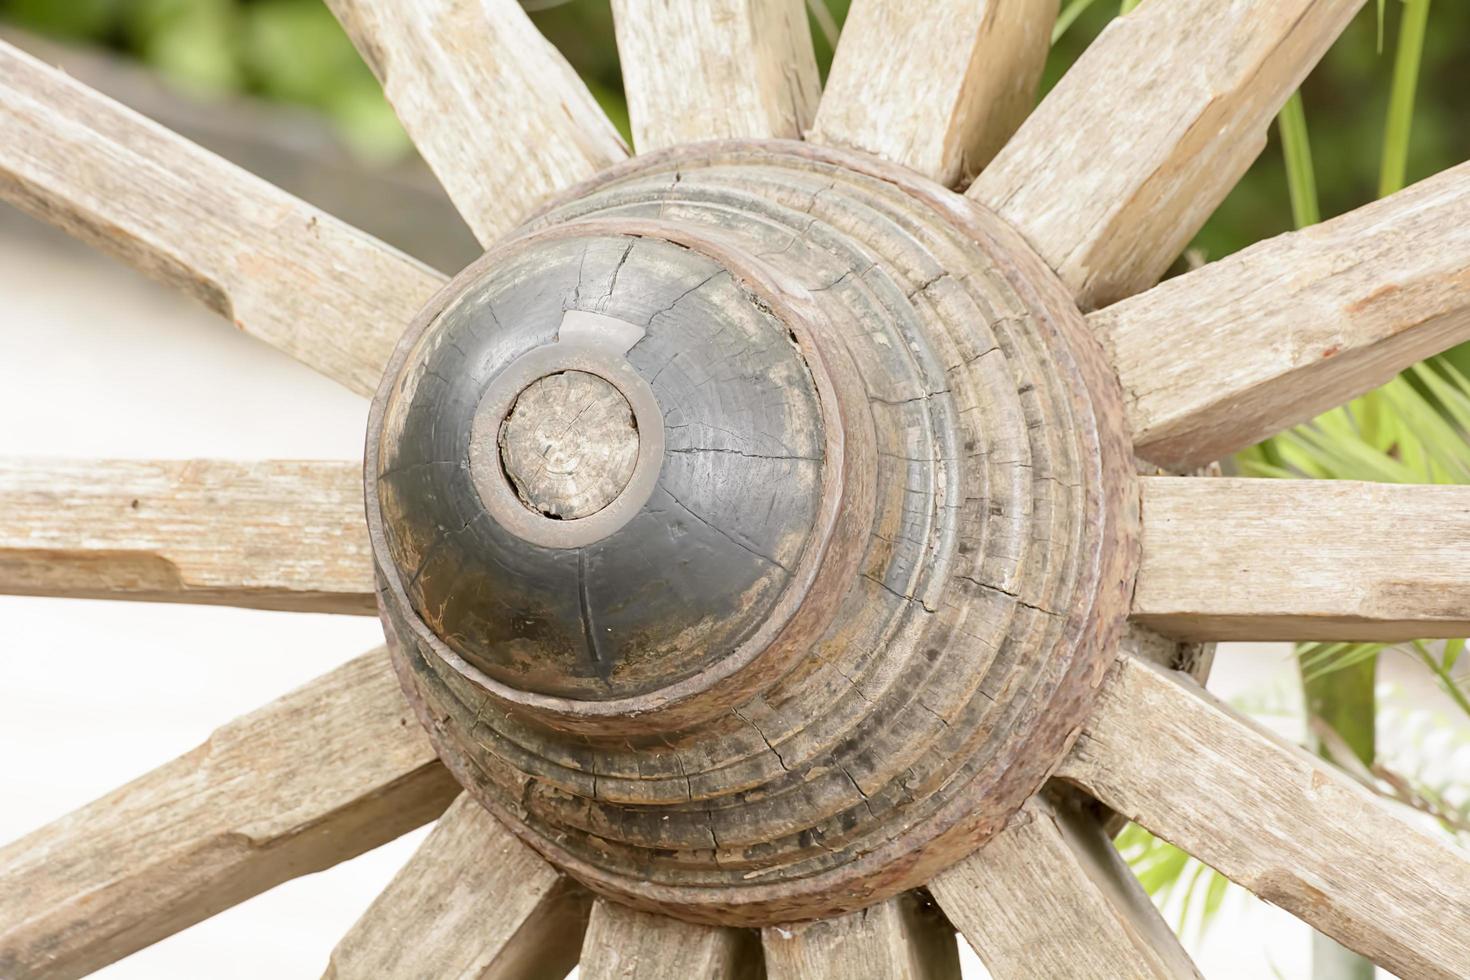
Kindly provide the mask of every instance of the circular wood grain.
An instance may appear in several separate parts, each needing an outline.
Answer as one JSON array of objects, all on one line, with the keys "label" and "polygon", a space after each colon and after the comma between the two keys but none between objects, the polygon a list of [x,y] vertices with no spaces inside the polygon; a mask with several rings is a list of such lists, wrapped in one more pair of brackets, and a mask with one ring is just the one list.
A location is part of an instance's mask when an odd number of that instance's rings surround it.
[{"label": "circular wood grain", "polygon": [[[554,863],[601,893],[692,920],[752,924],[821,916],[861,907],[922,883],[993,836],[1055,766],[1077,731],[1119,642],[1135,568],[1138,499],[1116,383],[1066,291],[1010,228],[977,205],[892,166],[803,144],[730,142],[643,156],[576,190],[460,275],[405,336],[374,406],[368,448],[369,518],[397,669],[444,759],[467,789]],[[667,429],[660,488],[697,501],[684,538],[632,521],[614,537],[623,607],[669,642],[630,641],[612,653],[605,677],[531,628],[518,631],[504,589],[543,603],[572,636],[583,622],[574,572],[591,566],[587,547],[533,556],[567,569],[563,580],[526,565],[481,592],[472,571],[519,561],[457,478],[468,452],[462,417],[498,369],[530,346],[555,346],[555,320],[568,308],[610,313],[647,336],[627,349],[627,364],[653,387]],[[700,534],[723,539],[720,582],[687,576],[703,559]],[[454,630],[445,610],[470,609],[476,632]],[[446,499],[460,509],[425,518]],[[461,369],[440,358],[459,347]]]},{"label": "circular wood grain", "polygon": [[631,407],[615,386],[596,375],[581,371],[566,371],[544,376],[522,390],[502,424],[499,439],[501,469],[527,508],[551,520],[575,520],[595,514],[610,504],[627,486],[637,463],[639,438]]}]

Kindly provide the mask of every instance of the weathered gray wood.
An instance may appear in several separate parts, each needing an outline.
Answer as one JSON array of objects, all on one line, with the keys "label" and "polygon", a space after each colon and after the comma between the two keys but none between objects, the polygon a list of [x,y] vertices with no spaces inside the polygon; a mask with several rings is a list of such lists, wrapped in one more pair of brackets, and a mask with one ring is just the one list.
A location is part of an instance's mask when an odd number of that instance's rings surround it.
[{"label": "weathered gray wood", "polygon": [[960,980],[961,975],[954,931],[933,908],[923,905],[912,892],[853,913],[815,921],[765,927],[761,932],[767,976],[772,980]]},{"label": "weathered gray wood", "polygon": [[733,138],[801,138],[816,109],[820,85],[804,0],[613,0],[613,10],[617,42],[635,144],[640,153],[685,142]]},{"label": "weathered gray wood", "polygon": [[1470,522],[1470,487],[1379,484],[1347,481],[1157,478],[1143,479],[1142,559],[1133,599],[1132,618],[1170,636],[1204,640],[1403,640],[1424,637],[1458,637],[1470,632]]},{"label": "weathered gray wood", "polygon": [[1397,371],[1470,338],[1470,163],[1466,163],[1425,180],[1390,197],[1318,225],[1266,241],[1091,315],[1088,320],[1107,348],[1124,386],[1137,452],[1152,463],[1184,470],[1224,457],[1391,379]]},{"label": "weathered gray wood", "polygon": [[690,980],[697,977],[712,980],[752,980],[760,974],[760,947],[753,931],[690,924],[662,915],[638,911],[601,899],[594,902],[582,947],[579,975],[583,980]]},{"label": "weathered gray wood", "polygon": [[1057,0],[855,0],[846,19],[810,139],[814,141],[860,149],[904,165],[948,185],[964,187],[997,152],[1032,109],[1058,9]]},{"label": "weathered gray wood", "polygon": [[1037,795],[1024,806],[1008,828],[967,859],[938,876],[929,886],[948,918],[970,942],[995,980],[1130,978],[1169,979],[1200,976],[1196,968],[1095,819]]},{"label": "weathered gray wood", "polygon": [[1154,0],[1111,22],[969,189],[969,196],[991,207],[1015,225],[1075,292],[1084,309],[1104,306],[1154,284],[1263,148],[1270,120],[1364,1],[1356,0]]},{"label": "weathered gray wood", "polygon": [[511,228],[543,199],[627,155],[620,137],[575,72],[531,22],[517,0],[328,0],[328,4],[382,85],[405,128],[482,244],[488,245]]},{"label": "weathered gray wood", "polygon": [[461,795],[447,810],[415,854],[335,948],[324,977],[328,980],[376,980],[400,977],[421,977],[436,980],[504,980],[563,977],[575,966],[591,902],[590,895],[575,886],[522,843],[468,795]]},{"label": "weathered gray wood", "polygon": [[0,593],[221,604],[273,609],[370,614],[376,612],[371,557],[363,515],[361,464],[345,462],[263,462],[0,459]]},{"label": "weathered gray wood", "polygon": [[0,197],[127,261],[144,272],[190,293],[246,331],[360,393],[371,394],[396,340],[415,313],[444,280],[437,273],[175,135],[10,46],[0,43]]},{"label": "weathered gray wood", "polygon": [[215,93],[203,100],[186,92],[136,58],[93,45],[55,40],[2,24],[0,38],[239,167],[437,269],[459,269],[482,251],[438,182],[421,160],[413,156],[391,165],[366,160],[350,149],[338,128],[325,124],[321,112],[248,93]]},{"label": "weathered gray wood", "polygon": [[1186,676],[1124,656],[1110,670],[1095,709],[1059,775],[1080,784],[1101,801],[1192,854],[1262,898],[1297,915],[1318,930],[1400,976],[1449,979],[1470,976],[1470,911],[1470,862],[1464,851],[1404,820],[1381,799],[1322,760],[1272,735],[1217,701]]},{"label": "weathered gray wood", "polygon": [[384,650],[354,660],[277,701],[221,727],[200,747],[0,850],[0,975],[10,980],[77,978],[293,877],[320,870],[372,848],[437,817],[458,792],[406,705]]}]

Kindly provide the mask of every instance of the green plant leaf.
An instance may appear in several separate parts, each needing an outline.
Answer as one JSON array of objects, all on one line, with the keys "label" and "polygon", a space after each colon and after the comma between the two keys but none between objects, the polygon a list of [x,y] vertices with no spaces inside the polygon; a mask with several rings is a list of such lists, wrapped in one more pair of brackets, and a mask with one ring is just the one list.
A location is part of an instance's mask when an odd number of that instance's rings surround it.
[{"label": "green plant leaf", "polygon": [[1278,115],[1278,128],[1281,140],[1294,223],[1297,229],[1317,223],[1322,219],[1305,113],[1301,94],[1299,90],[1291,95]]},{"label": "green plant leaf", "polygon": [[1061,10],[1054,24],[1051,36],[1051,42],[1054,46],[1066,33],[1081,15],[1093,4],[1094,0],[1072,0]]},{"label": "green plant leaf", "polygon": [[1380,198],[1405,187],[1411,127],[1413,120],[1416,94],[1427,28],[1430,0],[1405,0],[1399,28],[1399,35],[1384,131],[1378,191]]}]

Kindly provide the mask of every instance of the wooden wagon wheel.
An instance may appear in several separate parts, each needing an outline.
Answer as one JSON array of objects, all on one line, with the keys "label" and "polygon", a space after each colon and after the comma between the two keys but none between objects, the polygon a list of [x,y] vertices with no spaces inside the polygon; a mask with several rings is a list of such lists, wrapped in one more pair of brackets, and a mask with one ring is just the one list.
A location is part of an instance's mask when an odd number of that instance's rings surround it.
[{"label": "wooden wagon wheel", "polygon": [[350,857],[439,816],[438,827],[333,954],[333,977],[558,976],[580,959],[582,976],[946,976],[957,972],[952,923],[998,977],[1158,977],[1196,972],[1104,838],[1096,799],[1403,977],[1470,977],[1470,863],[1357,785],[1215,702],[1183,671],[1177,644],[1228,639],[1397,639],[1470,633],[1470,488],[1188,478],[1184,474],[1346,400],[1470,334],[1470,165],[1155,286],[1159,277],[1262,148],[1268,121],[1363,0],[1151,0],[1110,26],[1028,118],[1057,0],[858,0],[822,98],[800,0],[614,0],[638,156],[631,159],[587,92],[512,0],[331,1],[423,154],[489,252],[450,281],[8,47],[0,48],[0,187],[9,200],[191,292],[250,333],[374,400],[364,471],[335,463],[15,462],[0,469],[0,586],[10,592],[381,614],[390,644],[219,730],[204,746],[0,851],[0,976],[77,977],[287,879]]}]

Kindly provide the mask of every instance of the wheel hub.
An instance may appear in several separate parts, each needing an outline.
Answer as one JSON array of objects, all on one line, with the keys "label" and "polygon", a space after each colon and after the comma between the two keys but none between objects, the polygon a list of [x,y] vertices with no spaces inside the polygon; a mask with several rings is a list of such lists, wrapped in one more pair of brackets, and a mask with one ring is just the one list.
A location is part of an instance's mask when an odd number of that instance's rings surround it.
[{"label": "wheel hub", "polygon": [[993,835],[1055,765],[1081,721],[1126,617],[1136,505],[1116,389],[1075,308],[1048,271],[998,219],[949,192],[873,162],[795,144],[714,144],[640,158],[582,187],[466,270],[429,306],[401,344],[374,407],[368,442],[368,506],[383,610],[401,679],[447,764],[471,792],[549,859],[596,890],[702,922],[764,923],[852,910],[919,884]]}]

